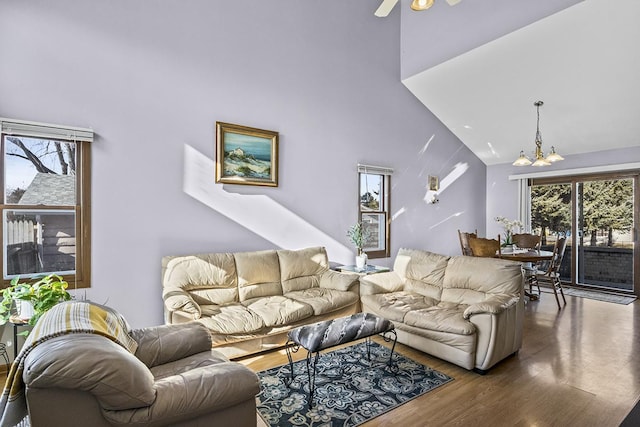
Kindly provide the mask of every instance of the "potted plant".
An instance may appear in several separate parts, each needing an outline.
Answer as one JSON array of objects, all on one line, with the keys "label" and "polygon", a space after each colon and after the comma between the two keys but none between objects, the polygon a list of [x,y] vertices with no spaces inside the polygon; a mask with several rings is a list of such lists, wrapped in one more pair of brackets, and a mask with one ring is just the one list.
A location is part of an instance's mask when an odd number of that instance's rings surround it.
[{"label": "potted plant", "polygon": [[504,230],[504,234],[505,238],[501,246],[503,247],[512,246],[513,244],[512,238],[514,231],[516,227],[521,231],[524,226],[522,222],[518,220],[511,220],[506,218],[502,216],[496,216],[495,221],[499,223],[503,226]]},{"label": "potted plant", "polygon": [[347,235],[357,250],[356,259],[356,268],[362,269],[366,266],[367,260],[367,255],[363,252],[364,243],[367,237],[368,237],[368,233],[363,223],[359,222],[347,229]]},{"label": "potted plant", "polygon": [[21,303],[31,304],[33,309],[31,316],[20,316],[21,320],[28,320],[29,325],[34,325],[37,321],[44,313],[55,305],[62,301],[67,301],[71,299],[71,295],[67,291],[68,283],[60,276],[56,274],[50,274],[38,279],[31,283],[19,282],[19,277],[12,278],[10,286],[2,290],[2,301],[0,301],[0,324],[4,324],[9,321],[13,313],[13,308]]}]

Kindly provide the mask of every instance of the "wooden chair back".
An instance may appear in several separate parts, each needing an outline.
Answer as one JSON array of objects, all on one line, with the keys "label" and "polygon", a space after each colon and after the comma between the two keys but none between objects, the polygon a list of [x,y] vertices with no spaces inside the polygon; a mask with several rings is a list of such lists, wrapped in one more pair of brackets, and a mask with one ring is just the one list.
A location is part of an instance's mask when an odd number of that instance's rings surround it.
[{"label": "wooden chair back", "polygon": [[553,274],[554,275],[558,274],[559,269],[563,259],[566,248],[566,238],[558,238],[554,244],[553,255],[549,265],[548,274]]},{"label": "wooden chair back", "polygon": [[500,234],[497,239],[490,239],[474,237],[468,237],[469,244],[471,251],[471,256],[482,257],[501,257],[501,251]]},{"label": "wooden chair back", "polygon": [[477,231],[476,229],[474,233],[466,232],[462,232],[458,229],[459,238],[461,249],[461,251],[462,255],[471,256],[473,255],[469,246],[469,237],[477,237]]},{"label": "wooden chair back", "polygon": [[533,234],[521,233],[523,234],[513,234],[512,239],[513,243],[519,248],[528,249],[533,249],[537,250],[540,248],[541,240],[541,236]]}]

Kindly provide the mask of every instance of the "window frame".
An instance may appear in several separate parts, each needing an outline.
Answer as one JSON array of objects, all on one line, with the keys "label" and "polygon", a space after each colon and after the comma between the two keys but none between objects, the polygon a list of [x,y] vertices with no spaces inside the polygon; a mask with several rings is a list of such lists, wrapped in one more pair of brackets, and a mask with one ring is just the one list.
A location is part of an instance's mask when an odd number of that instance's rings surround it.
[{"label": "window frame", "polygon": [[[73,211],[75,215],[75,244],[76,248],[75,261],[75,273],[60,274],[73,288],[89,288],[91,284],[91,157],[90,143],[93,139],[93,130],[87,129],[70,127],[4,119],[0,119],[0,186],[3,192],[0,202],[0,216],[2,223],[0,230],[0,265],[2,269],[2,286],[8,286],[13,276],[6,278],[5,273],[5,223],[4,219],[5,211],[12,210],[41,212]],[[76,147],[76,172],[75,187],[76,192],[75,205],[40,205],[6,204],[5,171],[5,149],[7,136],[32,138],[69,143],[74,143]],[[21,277],[33,276],[25,274]],[[10,128],[13,124],[15,129]]]},{"label": "window frame", "polygon": [[[358,222],[363,222],[363,215],[372,214],[382,215],[384,219],[384,224],[385,238],[381,242],[385,246],[379,250],[367,250],[366,246],[363,249],[369,259],[373,259],[386,258],[390,257],[391,225],[390,213],[391,191],[391,176],[393,169],[375,166],[358,165],[358,195],[357,199],[358,207]],[[375,211],[371,210],[363,210],[361,202],[362,188],[362,174],[375,175],[381,176],[381,190],[382,196],[380,199],[380,209]]]}]

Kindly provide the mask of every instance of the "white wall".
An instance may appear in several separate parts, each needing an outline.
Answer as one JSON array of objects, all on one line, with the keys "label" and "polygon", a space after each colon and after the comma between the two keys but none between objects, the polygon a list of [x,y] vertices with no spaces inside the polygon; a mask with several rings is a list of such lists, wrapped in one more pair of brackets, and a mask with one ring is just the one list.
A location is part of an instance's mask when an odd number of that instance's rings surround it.
[{"label": "white wall", "polygon": [[[113,0],[3,0],[0,4],[0,116],[93,128],[98,136],[92,147],[92,286],[86,297],[121,310],[135,328],[162,323],[160,264],[163,255],[325,245],[333,262],[352,262],[353,251],[344,232],[357,218],[357,162],[394,168],[392,202],[392,257],[402,245],[448,254],[459,254],[456,230],[482,228],[485,222],[485,166],[443,126],[400,82],[400,15],[379,19],[372,14],[380,2],[328,0],[322,2],[238,0],[177,0],[147,1]],[[213,183],[214,127],[216,120],[280,131],[280,172],[278,188],[220,185]],[[424,203],[428,174],[439,175],[444,188],[437,206]],[[390,266],[394,257],[376,263]]]}]

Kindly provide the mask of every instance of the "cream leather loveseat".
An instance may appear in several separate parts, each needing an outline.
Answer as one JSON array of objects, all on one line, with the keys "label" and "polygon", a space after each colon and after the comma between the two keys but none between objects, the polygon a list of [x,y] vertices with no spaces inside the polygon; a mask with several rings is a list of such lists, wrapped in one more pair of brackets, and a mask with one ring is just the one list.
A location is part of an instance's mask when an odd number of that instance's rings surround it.
[{"label": "cream leather loveseat", "polygon": [[524,303],[523,296],[523,281],[520,263],[498,259],[463,256],[449,257],[420,250],[400,249],[394,263],[393,271],[363,277],[360,281],[361,302],[363,311],[377,314],[394,322],[399,342],[415,348],[468,369],[484,372],[506,357],[518,351],[521,347]]},{"label": "cream leather loveseat", "polygon": [[301,325],[349,315],[360,311],[358,284],[358,275],[341,273],[330,270],[326,251],[322,246],[298,250],[274,250],[234,253],[218,253],[163,257],[163,292],[165,319],[167,325],[195,321],[202,323],[209,329],[212,337],[212,346],[229,357],[237,357],[281,346],[286,343],[288,330]]}]

